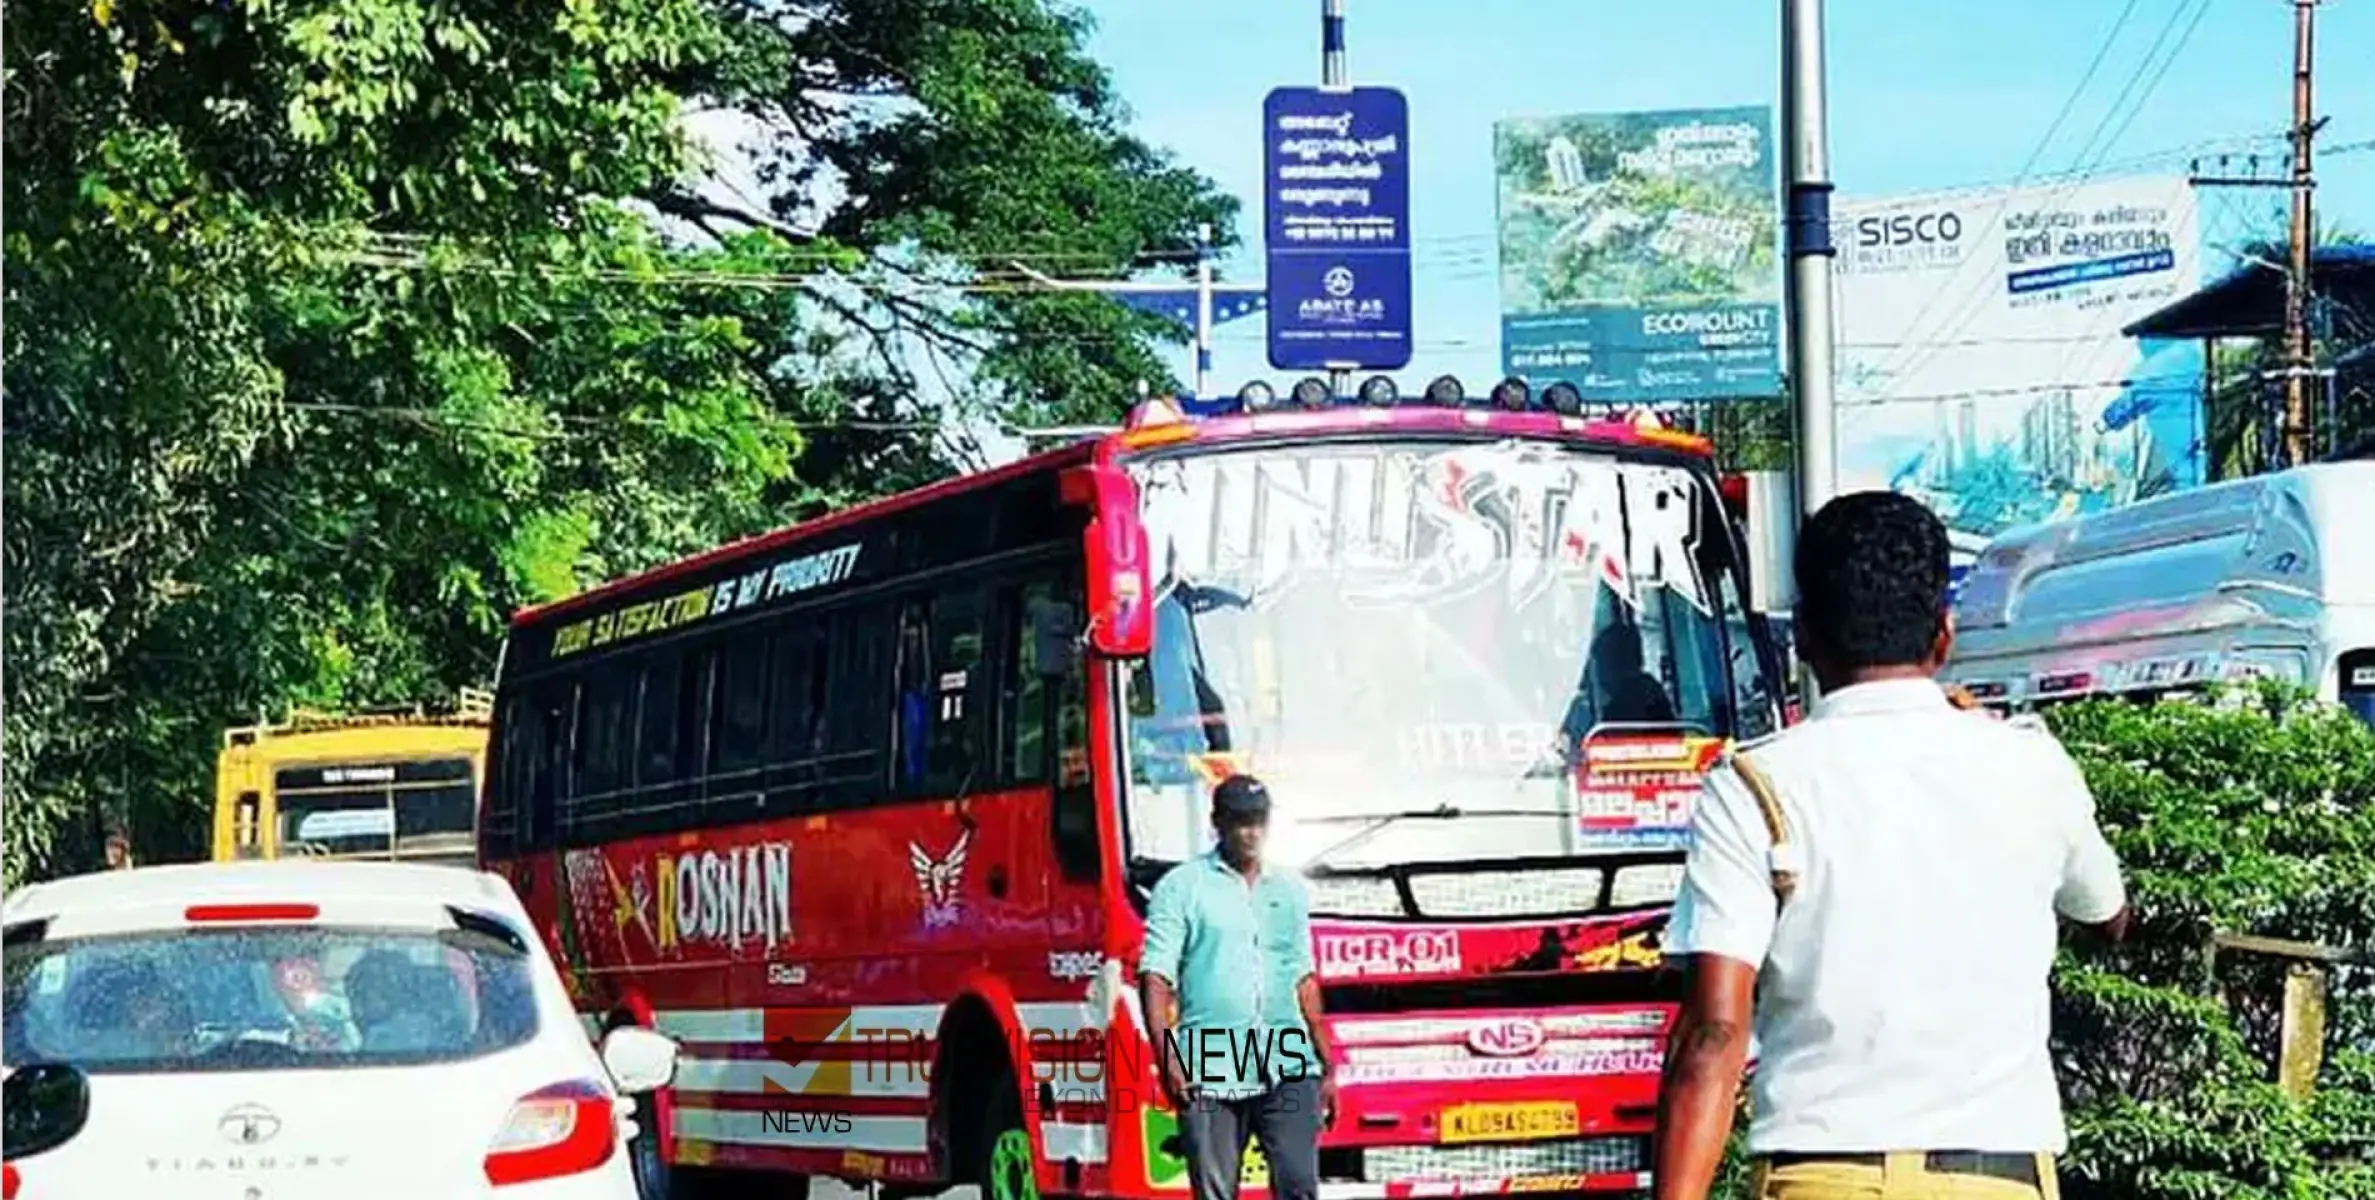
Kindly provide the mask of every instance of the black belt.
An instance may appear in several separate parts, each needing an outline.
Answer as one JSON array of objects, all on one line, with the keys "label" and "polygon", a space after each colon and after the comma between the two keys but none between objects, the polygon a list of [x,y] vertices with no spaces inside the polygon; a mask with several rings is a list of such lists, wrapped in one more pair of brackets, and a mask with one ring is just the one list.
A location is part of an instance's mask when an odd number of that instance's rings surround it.
[{"label": "black belt", "polygon": [[[2042,1187],[2037,1155],[1997,1152],[1951,1151],[1932,1151],[1924,1154],[1924,1166],[1928,1173],[1976,1176],[2004,1180],[2034,1187]],[[1833,1163],[1883,1168],[1887,1156],[1876,1153],[1778,1152],[1764,1157],[1774,1167],[1816,1163]]]}]

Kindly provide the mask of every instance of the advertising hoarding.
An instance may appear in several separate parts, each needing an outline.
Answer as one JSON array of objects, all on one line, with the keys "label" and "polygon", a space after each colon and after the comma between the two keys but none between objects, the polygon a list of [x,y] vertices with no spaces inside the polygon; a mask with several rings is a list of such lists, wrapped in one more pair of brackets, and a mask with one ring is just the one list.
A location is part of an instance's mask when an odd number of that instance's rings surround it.
[{"label": "advertising hoarding", "polygon": [[1266,260],[1270,363],[1279,370],[1400,369],[1412,355],[1412,275],[1409,221],[1408,102],[1392,88],[1331,89],[1282,87],[1269,92],[1264,109]]},{"label": "advertising hoarding", "polygon": [[1923,498],[1946,521],[1964,558],[2006,527],[2110,507],[2201,482],[2203,351],[2198,342],[2133,341],[2120,328],[2197,288],[2201,269],[2195,193],[2183,176],[2154,176],[1872,199],[1844,199],[1835,207],[1838,402],[1837,459],[1841,492],[1886,487]]},{"label": "advertising hoarding", "polygon": [[1503,370],[1541,384],[1564,379],[1598,402],[1695,401],[1779,396],[1782,335],[1778,183],[1769,106],[1507,119],[1495,125]]}]

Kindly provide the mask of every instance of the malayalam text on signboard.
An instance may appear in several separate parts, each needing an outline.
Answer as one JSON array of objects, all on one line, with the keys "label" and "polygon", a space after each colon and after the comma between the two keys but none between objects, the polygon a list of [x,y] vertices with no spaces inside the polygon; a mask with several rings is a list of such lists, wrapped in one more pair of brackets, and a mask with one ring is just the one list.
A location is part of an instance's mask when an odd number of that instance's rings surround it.
[{"label": "malayalam text on signboard", "polygon": [[1271,92],[1264,105],[1265,202],[1270,362],[1280,370],[1361,369],[1393,370],[1408,365],[1412,351],[1407,101],[1393,88],[1280,88]]},{"label": "malayalam text on signboard", "polygon": [[1781,333],[1778,200],[1769,108],[1745,108],[1589,115],[1503,121],[1495,128],[1503,367],[1508,373],[1538,381],[1567,381],[1591,400],[1618,402],[1769,398],[1780,394]]},{"label": "malayalam text on signboard", "polygon": [[2199,284],[2198,219],[2193,191],[2184,176],[2152,176],[1844,201],[1837,209],[1838,465],[1842,490],[1890,488],[1921,497],[1940,513],[1966,554],[2006,527],[2111,507],[2202,482],[2201,347],[2190,341],[2146,342],[2124,337],[2122,327],[2183,296]]}]

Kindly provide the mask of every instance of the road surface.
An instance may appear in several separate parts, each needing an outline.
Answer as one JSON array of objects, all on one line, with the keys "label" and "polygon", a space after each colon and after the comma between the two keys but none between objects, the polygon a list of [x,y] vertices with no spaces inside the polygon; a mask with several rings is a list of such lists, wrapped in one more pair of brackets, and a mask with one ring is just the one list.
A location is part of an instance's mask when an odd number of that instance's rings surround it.
[{"label": "road surface", "polygon": [[[837,1180],[821,1179],[812,1182],[808,1200],[871,1200],[866,1191],[852,1188]],[[941,1200],[980,1200],[979,1187],[972,1185],[963,1185],[938,1194]]]}]

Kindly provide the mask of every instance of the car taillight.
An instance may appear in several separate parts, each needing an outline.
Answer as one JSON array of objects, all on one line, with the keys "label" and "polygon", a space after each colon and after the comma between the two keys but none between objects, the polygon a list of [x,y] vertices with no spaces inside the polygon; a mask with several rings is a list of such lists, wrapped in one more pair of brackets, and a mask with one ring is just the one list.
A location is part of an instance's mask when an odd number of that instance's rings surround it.
[{"label": "car taillight", "polygon": [[319,906],[307,903],[228,903],[194,905],[185,909],[185,920],[192,923],[231,922],[290,922],[315,920],[319,914]]},{"label": "car taillight", "polygon": [[514,1105],[488,1151],[483,1168],[491,1184],[501,1186],[578,1174],[604,1165],[615,1152],[618,1131],[610,1095],[595,1083],[580,1080],[552,1085],[524,1096]]},{"label": "car taillight", "polygon": [[0,1200],[15,1200],[20,1186],[19,1172],[13,1164],[0,1164]]}]

